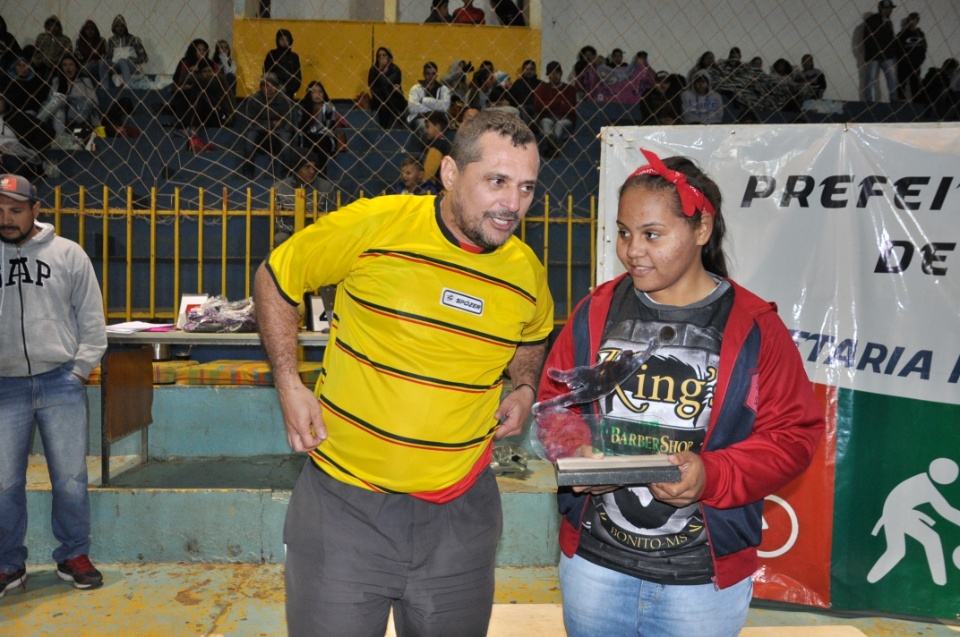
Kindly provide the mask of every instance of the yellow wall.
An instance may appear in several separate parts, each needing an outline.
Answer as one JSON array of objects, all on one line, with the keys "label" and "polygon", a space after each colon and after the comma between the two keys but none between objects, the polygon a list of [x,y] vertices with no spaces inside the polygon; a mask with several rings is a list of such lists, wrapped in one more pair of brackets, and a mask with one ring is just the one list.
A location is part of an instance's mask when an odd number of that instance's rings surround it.
[{"label": "yellow wall", "polygon": [[256,91],[266,53],[275,46],[276,33],[279,28],[290,29],[294,39],[293,49],[300,55],[304,88],[311,80],[320,79],[333,99],[353,98],[366,88],[366,79],[377,46],[385,46],[393,52],[395,62],[403,71],[403,84],[405,92],[422,77],[422,65],[429,60],[436,62],[442,74],[446,72],[452,62],[458,58],[470,60],[477,67],[482,60],[491,60],[497,69],[505,71],[515,78],[524,59],[540,60],[540,31],[536,29],[492,26],[397,24],[358,22],[285,20],[234,19],[234,56],[238,63],[238,94],[244,96]]}]

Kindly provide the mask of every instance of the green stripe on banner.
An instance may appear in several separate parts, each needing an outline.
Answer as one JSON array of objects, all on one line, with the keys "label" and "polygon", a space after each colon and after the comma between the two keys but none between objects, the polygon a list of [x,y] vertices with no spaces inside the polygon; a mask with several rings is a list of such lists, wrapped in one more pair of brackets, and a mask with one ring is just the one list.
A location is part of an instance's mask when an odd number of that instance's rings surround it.
[{"label": "green stripe on banner", "polygon": [[831,599],[834,607],[848,609],[885,609],[893,612],[956,619],[960,603],[960,439],[960,406],[847,390],[840,390],[839,395]]}]

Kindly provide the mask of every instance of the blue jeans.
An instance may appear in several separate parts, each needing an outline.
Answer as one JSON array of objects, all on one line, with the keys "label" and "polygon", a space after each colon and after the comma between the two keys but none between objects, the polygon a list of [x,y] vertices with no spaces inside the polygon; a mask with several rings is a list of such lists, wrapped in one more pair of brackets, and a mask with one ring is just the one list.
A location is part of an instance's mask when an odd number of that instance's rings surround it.
[{"label": "blue jeans", "polygon": [[746,621],[753,590],[752,578],[747,578],[731,587],[717,591],[712,583],[701,585],[666,585],[656,584],[597,565],[578,556],[571,558],[561,555],[559,570],[563,602],[564,623],[568,637],[594,637],[599,635],[647,637],[689,637],[693,636],[736,637]]},{"label": "blue jeans", "polygon": [[28,553],[24,545],[27,523],[26,494],[26,470],[34,422],[38,424],[52,485],[52,531],[60,545],[53,553],[53,561],[60,562],[90,552],[90,512],[87,485],[86,459],[89,435],[85,384],[64,365],[48,372],[29,377],[0,377],[0,572],[10,572],[24,566]]},{"label": "blue jeans", "polygon": [[865,97],[867,102],[875,102],[879,101],[879,89],[877,82],[881,69],[884,75],[887,86],[889,99],[891,101],[899,99],[895,60],[891,59],[884,60],[875,60],[867,62],[867,84]]}]

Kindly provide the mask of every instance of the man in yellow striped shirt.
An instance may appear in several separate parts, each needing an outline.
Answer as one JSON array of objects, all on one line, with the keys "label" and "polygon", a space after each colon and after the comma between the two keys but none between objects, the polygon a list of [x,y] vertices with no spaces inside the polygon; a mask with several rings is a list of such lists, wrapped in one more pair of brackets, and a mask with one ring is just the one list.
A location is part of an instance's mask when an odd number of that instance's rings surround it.
[{"label": "man in yellow striped shirt", "polygon": [[[502,526],[499,493],[489,466],[493,439],[519,433],[533,403],[547,338],[553,326],[553,307],[544,269],[531,250],[513,234],[532,202],[539,164],[536,140],[519,118],[489,111],[459,130],[451,154],[443,159],[440,174],[447,193],[444,197],[399,195],[360,200],[325,217],[276,248],[258,273],[255,292],[261,336],[271,361],[290,446],[311,455],[292,493],[285,529],[288,634],[382,635],[392,606],[400,634],[485,636],[492,603],[496,547]],[[338,289],[323,370],[314,395],[298,380],[296,360],[297,307],[305,292],[335,283]],[[503,371],[509,372],[514,390],[501,399]]]}]

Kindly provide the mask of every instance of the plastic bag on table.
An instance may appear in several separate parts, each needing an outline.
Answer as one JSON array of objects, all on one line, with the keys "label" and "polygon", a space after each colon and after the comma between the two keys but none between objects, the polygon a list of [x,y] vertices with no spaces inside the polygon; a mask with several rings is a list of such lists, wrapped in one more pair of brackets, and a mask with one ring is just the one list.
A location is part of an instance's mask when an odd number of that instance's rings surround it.
[{"label": "plastic bag on table", "polygon": [[221,296],[215,296],[209,298],[200,305],[187,311],[183,330],[189,332],[208,332],[212,333],[235,332],[254,332],[257,328],[253,301],[251,297],[232,302]]}]

